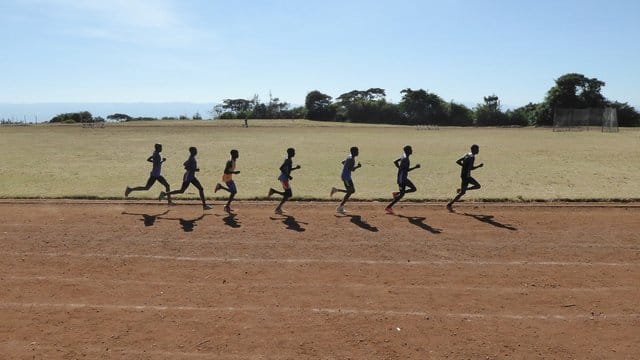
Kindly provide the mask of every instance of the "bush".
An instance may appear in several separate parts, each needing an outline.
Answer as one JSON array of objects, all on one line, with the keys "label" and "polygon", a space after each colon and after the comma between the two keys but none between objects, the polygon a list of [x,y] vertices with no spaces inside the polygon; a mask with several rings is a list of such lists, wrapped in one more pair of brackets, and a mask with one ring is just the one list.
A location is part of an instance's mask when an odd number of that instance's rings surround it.
[{"label": "bush", "polygon": [[88,123],[95,122],[91,113],[87,111],[82,111],[84,112],[66,113],[60,114],[52,118],[49,122],[52,123]]}]

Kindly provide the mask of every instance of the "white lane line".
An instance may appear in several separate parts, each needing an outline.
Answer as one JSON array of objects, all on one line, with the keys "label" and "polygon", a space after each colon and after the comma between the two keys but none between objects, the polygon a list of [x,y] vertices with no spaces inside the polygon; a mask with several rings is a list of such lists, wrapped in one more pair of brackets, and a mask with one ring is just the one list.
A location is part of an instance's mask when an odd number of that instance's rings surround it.
[{"label": "white lane line", "polygon": [[307,312],[340,315],[377,315],[400,316],[435,317],[474,319],[500,319],[523,320],[571,320],[594,319],[604,320],[609,319],[640,319],[640,313],[625,313],[610,314],[600,313],[563,315],[559,314],[516,314],[484,313],[462,313],[414,311],[380,310],[349,308],[345,309],[333,308],[309,308],[249,306],[239,307],[208,307],[186,306],[138,305],[124,304],[120,305],[114,304],[59,303],[34,303],[0,302],[0,308],[8,309],[23,308],[101,309],[106,310],[147,311],[177,311],[200,312]]},{"label": "white lane line", "polygon": [[[271,239],[257,240],[233,239],[234,240],[222,239],[183,238],[158,240],[156,236],[149,236],[149,239],[135,238],[124,238],[118,237],[118,240],[126,240],[126,244],[173,243],[197,243],[214,245],[218,244],[222,245],[231,244],[256,245],[300,244],[300,240],[290,239],[269,240]],[[628,249],[634,251],[640,251],[640,244],[617,244],[595,243],[567,242],[558,241],[560,242],[527,242],[526,249],[535,248],[562,247],[575,248],[601,248]],[[466,247],[472,246],[493,248],[513,245],[512,246],[522,247],[522,239],[506,239],[503,238],[484,241],[464,240],[454,240],[437,244],[447,247],[461,246]],[[393,241],[381,242],[377,240],[365,241],[360,241],[321,239],[319,240],[311,240],[304,243],[308,245],[321,244],[325,245],[330,244],[334,244],[354,246],[357,245],[367,246],[384,244],[393,246],[406,245],[418,245],[425,244],[427,240],[405,241]],[[83,238],[76,243],[86,245],[87,241],[102,242],[102,240],[90,239]],[[0,231],[0,238],[9,236]]]},{"label": "white lane line", "polygon": [[201,257],[158,255],[128,254],[84,253],[46,253],[28,252],[22,253],[0,252],[1,255],[20,257],[25,256],[66,257],[94,258],[139,259],[196,262],[264,263],[319,264],[347,264],[370,265],[428,266],[439,265],[459,265],[482,266],[488,265],[507,266],[598,266],[621,267],[640,267],[640,263],[618,262],[574,262],[552,261],[527,261],[523,260],[509,261],[481,260],[381,260],[353,259],[291,258],[249,258]]},{"label": "white lane line", "polygon": [[[168,359],[185,358],[193,358],[216,359],[224,360],[249,359],[266,359],[261,355],[236,355],[222,354],[204,351],[196,352],[163,351],[159,350],[138,350],[123,348],[113,348],[106,345],[102,347],[72,344],[73,345],[65,345],[55,346],[36,344],[24,346],[33,351],[44,351],[53,352],[58,355],[79,350],[83,353],[88,352],[101,355],[101,357],[108,355],[112,356],[125,355],[146,358],[150,356]],[[200,346],[196,345],[192,348],[197,348]]]},{"label": "white lane line", "polygon": [[[310,287],[325,288],[370,289],[396,289],[410,290],[414,289],[427,290],[445,290],[491,292],[541,292],[545,291],[556,292],[627,292],[640,291],[640,287],[582,287],[538,286],[506,287],[494,286],[490,287],[474,286],[439,285],[390,285],[355,283],[312,283],[308,282],[300,283],[278,282],[244,282],[233,284],[234,289],[243,288],[306,288]],[[81,283],[103,284],[108,283],[116,285],[132,284],[137,285],[146,285],[170,287],[174,286],[187,287],[199,287],[203,286],[223,288],[229,286],[218,282],[207,281],[171,282],[137,280],[103,279],[80,277],[36,276],[0,276],[0,281],[6,279],[22,281]]]},{"label": "white lane line", "polygon": [[435,317],[446,317],[470,319],[500,319],[523,320],[571,320],[594,319],[636,319],[640,318],[640,313],[622,314],[607,314],[601,313],[564,315],[556,314],[500,314],[466,313],[431,313],[419,311],[374,310],[358,309],[313,308],[312,311],[318,313],[322,313],[342,315],[379,315],[402,316]]}]

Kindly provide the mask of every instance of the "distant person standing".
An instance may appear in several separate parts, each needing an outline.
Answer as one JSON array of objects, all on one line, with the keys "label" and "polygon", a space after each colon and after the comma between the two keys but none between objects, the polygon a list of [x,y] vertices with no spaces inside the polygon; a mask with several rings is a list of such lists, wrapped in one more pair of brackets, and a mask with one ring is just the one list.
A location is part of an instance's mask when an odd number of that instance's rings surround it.
[{"label": "distant person standing", "polygon": [[474,166],[475,157],[479,154],[479,146],[475,144],[471,146],[471,152],[466,154],[455,162],[462,167],[461,172],[461,187],[457,190],[457,194],[446,206],[449,211],[453,211],[453,204],[457,201],[469,190],[473,190],[480,189],[481,187],[480,183],[471,176],[471,171],[484,166],[482,162],[478,166]]},{"label": "distant person standing", "polygon": [[288,199],[292,197],[292,191],[290,183],[290,180],[292,180],[291,172],[301,168],[300,165],[293,166],[292,160],[295,155],[295,148],[287,148],[287,156],[283,163],[279,168],[280,172],[278,179],[280,181],[284,191],[278,191],[272,188],[270,188],[268,193],[268,197],[270,197],[274,194],[278,194],[284,197],[283,198],[275,210],[275,214],[283,214],[282,206]]},{"label": "distant person standing", "polygon": [[224,190],[230,193],[228,201],[224,208],[224,212],[231,213],[234,211],[229,207],[234,198],[237,192],[237,189],[234,181],[233,180],[233,175],[241,172],[236,170],[236,161],[239,157],[239,151],[234,149],[230,151],[231,159],[227,161],[225,167],[224,172],[222,177],[222,181],[226,186],[226,187],[217,182],[214,192],[216,192],[220,190]]},{"label": "distant person standing", "polygon": [[333,196],[336,192],[340,192],[345,193],[344,197],[339,206],[337,207],[336,212],[343,214],[345,213],[344,205],[351,195],[355,193],[355,187],[352,178],[351,173],[362,166],[358,161],[356,166],[355,158],[359,155],[359,151],[358,147],[350,147],[350,153],[344,161],[342,161],[343,167],[341,175],[341,178],[344,184],[345,188],[344,190],[333,187],[330,192],[330,196]]},{"label": "distant person standing", "polygon": [[420,164],[417,164],[414,168],[410,167],[410,160],[409,158],[412,153],[412,147],[408,145],[403,148],[403,155],[394,161],[394,165],[398,168],[397,179],[397,183],[400,191],[392,193],[393,199],[389,205],[385,209],[386,214],[394,214],[393,210],[393,206],[404,197],[405,194],[414,192],[417,190],[414,184],[409,180],[408,175],[409,172],[414,170],[420,168]]},{"label": "distant person standing", "polygon": [[[145,186],[131,187],[127,186],[125,190],[125,197],[129,196],[131,192],[136,191],[148,191],[155,182],[157,181],[164,185],[166,192],[170,192],[170,185],[166,180],[161,174],[161,169],[162,165],[166,160],[166,158],[161,157],[160,153],[162,152],[162,144],[155,144],[153,154],[146,161],[153,163],[151,172],[146,184]],[[172,202],[171,199],[172,198],[168,197],[168,202],[171,206]]]},{"label": "distant person standing", "polygon": [[195,173],[200,171],[197,165],[196,157],[197,153],[197,147],[189,147],[190,156],[183,164],[185,169],[185,173],[183,179],[182,185],[180,189],[168,192],[160,192],[160,199],[164,198],[165,196],[169,198],[171,195],[184,193],[190,184],[194,185],[199,191],[199,195],[202,202],[203,209],[206,210],[212,209],[211,205],[206,204],[204,192],[202,185],[196,177]]}]

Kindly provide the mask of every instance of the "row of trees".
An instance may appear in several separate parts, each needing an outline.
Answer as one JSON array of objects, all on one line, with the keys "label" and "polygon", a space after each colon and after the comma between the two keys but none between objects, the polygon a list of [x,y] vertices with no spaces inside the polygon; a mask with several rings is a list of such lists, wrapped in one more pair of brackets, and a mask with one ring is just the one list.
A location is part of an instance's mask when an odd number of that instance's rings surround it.
[{"label": "row of trees", "polygon": [[90,112],[86,111],[81,112],[67,113],[60,114],[52,118],[49,122],[52,123],[89,123],[104,122],[105,120],[101,117],[94,117]]},{"label": "row of trees", "polygon": [[274,98],[270,93],[268,102],[261,102],[257,94],[251,99],[224,99],[222,103],[215,106],[213,112],[215,118],[224,119],[300,119],[305,117],[305,111],[304,107],[292,107],[286,102],[280,101],[280,98]]},{"label": "row of trees", "polygon": [[[436,94],[425,90],[407,88],[401,91],[402,98],[398,104],[387,102],[385,89],[379,88],[372,88],[365,90],[355,90],[342,94],[335,98],[316,90],[309,92],[306,97],[304,106],[294,107],[271,94],[266,102],[261,101],[257,95],[250,99],[227,99],[213,108],[213,116],[220,119],[298,119],[303,118],[321,121],[338,121],[362,123],[417,124],[449,126],[548,126],[553,124],[553,113],[556,108],[591,108],[613,107],[617,109],[619,126],[640,126],[640,115],[637,110],[628,104],[606,99],[601,92],[606,83],[596,78],[589,78],[579,73],[570,73],[559,77],[548,91],[543,101],[539,103],[530,103],[516,109],[503,111],[499,97],[494,94],[484,97],[482,102],[471,108],[453,101],[446,101]],[[60,114],[49,121],[53,123],[88,123],[105,121],[99,117],[94,118],[88,111],[83,112]],[[118,121],[158,120],[150,117],[134,118],[125,114],[117,113],[107,116],[107,120]],[[191,117],[179,116],[180,120],[201,120],[202,116],[197,113]],[[167,117],[163,119],[175,119]]]},{"label": "row of trees", "polygon": [[[83,112],[66,113],[60,114],[52,118],[49,122],[52,123],[63,123],[67,124],[80,123],[92,123],[105,122],[105,119],[99,116],[95,118],[89,111],[81,111]],[[184,115],[177,117],[164,117],[160,118],[150,117],[134,117],[121,113],[117,113],[106,116],[106,118],[111,121],[125,122],[134,121],[172,120],[202,120],[202,117],[198,112],[191,117]]]},{"label": "row of trees", "polygon": [[387,101],[385,89],[379,88],[372,88],[365,90],[354,90],[340,95],[335,99],[317,90],[312,91],[307,94],[304,107],[291,108],[287,103],[271,96],[268,102],[262,103],[256,95],[253,99],[226,99],[219,105],[214,108],[214,116],[221,119],[244,118],[303,118],[322,121],[338,121],[368,123],[413,124],[423,124],[461,126],[530,126],[547,126],[553,124],[553,111],[557,108],[615,107],[618,111],[618,121],[620,126],[640,126],[640,115],[630,104],[607,100],[600,92],[606,83],[596,78],[589,78],[581,74],[569,73],[558,78],[541,103],[530,103],[516,109],[503,111],[499,97],[494,94],[484,97],[482,102],[471,108],[453,101],[446,101],[436,94],[424,90],[407,88],[401,91],[402,99],[396,104]]}]

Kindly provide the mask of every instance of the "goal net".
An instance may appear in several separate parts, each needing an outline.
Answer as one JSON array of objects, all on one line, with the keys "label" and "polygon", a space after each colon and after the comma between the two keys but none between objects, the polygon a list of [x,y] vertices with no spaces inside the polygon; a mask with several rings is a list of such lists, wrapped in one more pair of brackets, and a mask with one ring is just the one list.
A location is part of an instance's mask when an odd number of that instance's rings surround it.
[{"label": "goal net", "polygon": [[601,127],[603,132],[618,132],[617,112],[615,108],[585,108],[581,109],[563,108],[557,108],[554,113],[553,131],[581,131],[588,130],[590,126],[597,127]]},{"label": "goal net", "polygon": [[613,108],[605,108],[603,114],[602,128],[602,132],[619,132],[617,114],[617,109]]}]

